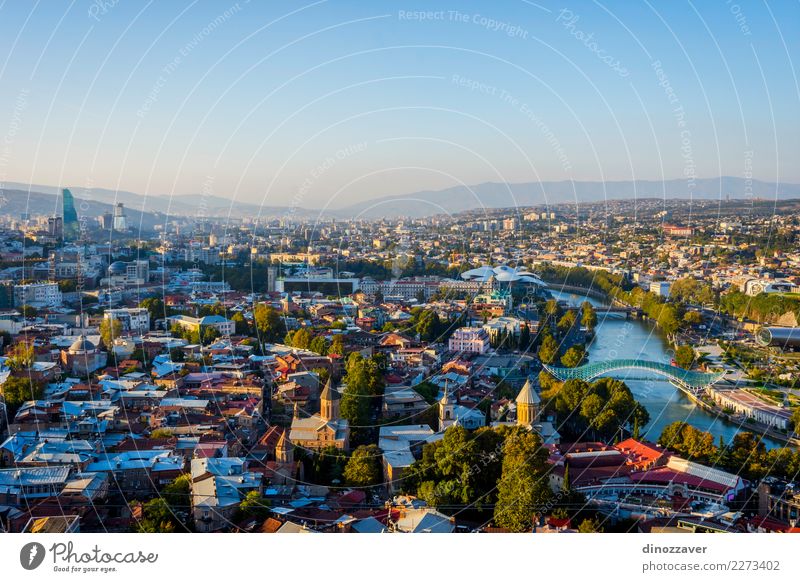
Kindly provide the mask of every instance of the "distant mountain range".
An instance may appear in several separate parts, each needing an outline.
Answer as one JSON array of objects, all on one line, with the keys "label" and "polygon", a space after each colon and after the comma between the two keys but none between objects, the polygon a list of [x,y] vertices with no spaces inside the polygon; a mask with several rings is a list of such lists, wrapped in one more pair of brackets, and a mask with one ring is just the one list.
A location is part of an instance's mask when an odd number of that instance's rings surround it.
[{"label": "distant mountain range", "polygon": [[367,202],[358,203],[338,212],[346,212],[350,215],[371,218],[386,216],[398,216],[419,217],[443,213],[451,214],[483,208],[492,209],[536,206],[545,204],[586,203],[608,200],[649,199],[724,199],[728,196],[733,199],[755,198],[784,200],[800,198],[800,184],[777,184],[753,180],[749,183],[742,178],[730,177],[695,180],[693,189],[684,179],[660,181],[638,180],[634,181],[582,182],[561,181],[557,182],[535,182],[511,184],[490,182],[471,186],[458,186],[436,191],[422,191],[407,195],[383,197]]},{"label": "distant mountain range", "polygon": [[[257,216],[268,217],[285,215],[289,209],[284,207],[261,207],[256,204],[236,201],[218,196],[199,194],[191,194],[167,196],[163,195],[147,196],[123,190],[118,191],[101,188],[87,188],[75,186],[65,186],[71,190],[77,206],[83,201],[89,202],[89,208],[79,209],[79,215],[100,216],[104,212],[112,209],[115,204],[120,202],[124,204],[129,221],[143,215],[149,220],[155,220],[163,224],[165,215],[197,217],[234,217]],[[32,214],[51,214],[56,207],[60,210],[61,187],[34,184],[6,183],[5,188],[6,204],[0,211],[7,212],[28,212]],[[317,216],[318,212],[298,209],[291,214],[302,217]]]},{"label": "distant mountain range", "polygon": [[[800,184],[773,183],[734,177],[695,180],[692,188],[686,179],[658,181],[533,182],[512,184],[488,182],[472,186],[456,186],[442,190],[426,190],[408,194],[380,197],[341,208],[325,210],[324,217],[373,219],[383,217],[403,217],[416,218],[440,214],[452,214],[484,208],[491,209],[635,199],[727,199],[759,198],[769,200],[800,199]],[[124,203],[130,224],[138,224],[140,219],[145,229],[165,220],[165,215],[223,218],[261,217],[266,218],[286,216],[297,218],[314,219],[320,217],[320,212],[312,209],[260,205],[247,202],[232,201],[224,197],[198,194],[166,196],[145,196],[131,192],[94,188],[70,187],[78,205],[84,207],[78,213],[96,217],[112,209],[114,202]],[[60,209],[60,187],[11,183],[6,185],[0,211],[7,213],[51,214]]]}]

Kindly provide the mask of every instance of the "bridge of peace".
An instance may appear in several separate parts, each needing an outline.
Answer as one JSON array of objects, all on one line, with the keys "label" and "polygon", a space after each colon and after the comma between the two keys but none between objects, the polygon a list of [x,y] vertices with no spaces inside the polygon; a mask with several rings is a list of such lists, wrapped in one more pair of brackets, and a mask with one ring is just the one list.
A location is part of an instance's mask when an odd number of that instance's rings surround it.
[{"label": "bridge of peace", "polygon": [[[653,373],[665,377],[671,382],[687,392],[697,395],[707,387],[719,381],[724,375],[725,371],[713,372],[703,372],[691,371],[667,364],[645,360],[631,359],[617,359],[590,363],[573,368],[556,367],[545,364],[543,368],[560,381],[575,379],[590,381],[602,376],[609,376],[618,371],[633,369]],[[639,379],[627,376],[626,379]]]}]

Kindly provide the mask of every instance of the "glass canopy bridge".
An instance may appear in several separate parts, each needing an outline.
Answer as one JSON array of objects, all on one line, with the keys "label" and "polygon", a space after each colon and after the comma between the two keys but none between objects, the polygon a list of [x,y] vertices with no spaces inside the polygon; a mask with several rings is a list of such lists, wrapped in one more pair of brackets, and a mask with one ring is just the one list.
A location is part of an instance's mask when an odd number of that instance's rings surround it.
[{"label": "glass canopy bridge", "polygon": [[574,368],[566,368],[551,366],[544,363],[543,368],[560,381],[575,379],[590,381],[598,377],[612,375],[616,371],[632,369],[649,372],[665,377],[671,382],[679,387],[695,394],[701,392],[707,387],[717,382],[724,376],[725,372],[723,371],[709,373],[685,370],[681,368],[667,364],[645,360],[627,359],[617,359],[590,363]]}]

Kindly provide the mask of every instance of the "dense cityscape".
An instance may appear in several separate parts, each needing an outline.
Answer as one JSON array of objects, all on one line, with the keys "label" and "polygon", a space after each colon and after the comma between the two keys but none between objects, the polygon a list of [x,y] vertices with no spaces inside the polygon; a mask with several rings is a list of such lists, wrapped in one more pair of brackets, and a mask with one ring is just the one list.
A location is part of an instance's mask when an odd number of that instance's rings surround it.
[{"label": "dense cityscape", "polygon": [[796,200],[624,200],[469,211],[418,218],[354,219],[284,215],[240,217],[163,213],[147,226],[119,202],[87,215],[83,201],[65,188],[57,196],[57,212],[0,214],[0,532],[535,532],[789,532],[799,528],[800,404],[800,205]]}]

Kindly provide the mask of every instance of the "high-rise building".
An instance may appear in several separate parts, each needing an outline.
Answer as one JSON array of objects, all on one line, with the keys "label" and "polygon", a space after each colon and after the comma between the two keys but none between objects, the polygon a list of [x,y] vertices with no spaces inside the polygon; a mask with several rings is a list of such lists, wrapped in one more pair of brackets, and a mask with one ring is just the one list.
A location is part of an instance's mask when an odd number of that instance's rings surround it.
[{"label": "high-rise building", "polygon": [[76,211],[73,197],[69,189],[62,189],[63,215],[63,237],[65,241],[76,241],[80,233],[80,228],[78,220],[78,216]]},{"label": "high-rise building", "polygon": [[63,227],[63,221],[62,217],[54,216],[48,218],[48,233],[57,239],[63,239],[64,232]]},{"label": "high-rise building", "polygon": [[127,226],[127,222],[124,210],[124,203],[117,203],[114,209],[113,226],[115,231],[126,231],[128,227]]},{"label": "high-rise building", "polygon": [[111,212],[106,211],[102,214],[101,219],[101,228],[104,230],[113,230],[113,216]]}]

